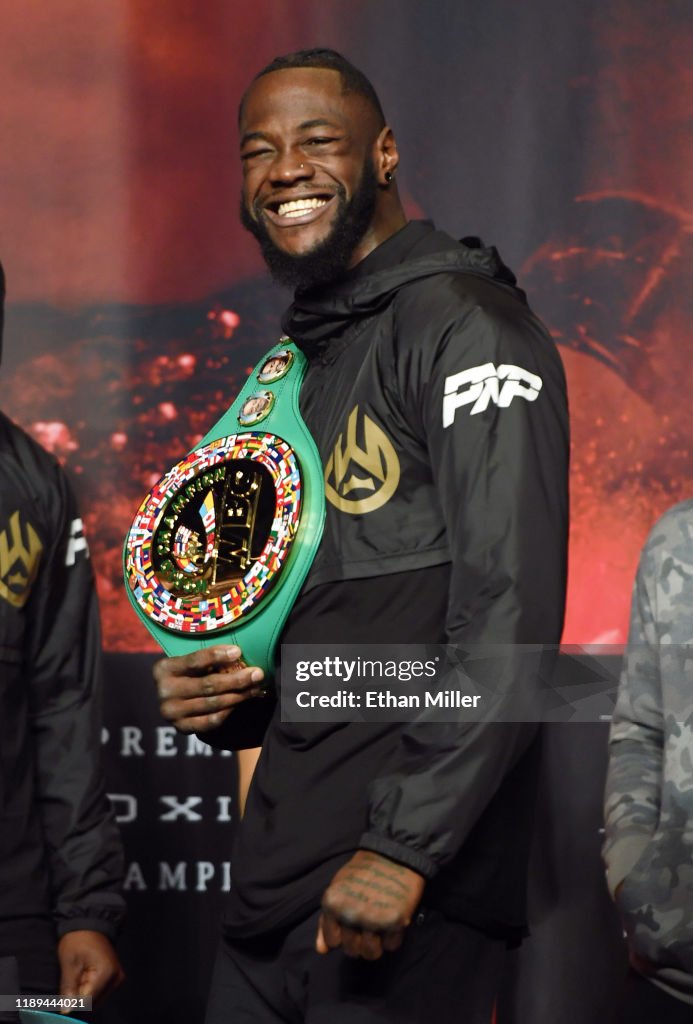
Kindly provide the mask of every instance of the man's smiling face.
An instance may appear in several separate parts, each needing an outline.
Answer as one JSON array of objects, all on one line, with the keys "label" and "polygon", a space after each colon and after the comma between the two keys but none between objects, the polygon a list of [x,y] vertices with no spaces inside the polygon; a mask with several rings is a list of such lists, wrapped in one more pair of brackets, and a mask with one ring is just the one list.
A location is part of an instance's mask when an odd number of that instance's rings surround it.
[{"label": "man's smiling face", "polygon": [[258,79],[249,89],[242,108],[240,124],[243,183],[241,214],[243,223],[258,239],[271,270],[286,284],[304,286],[330,280],[365,257],[379,243],[373,225],[381,192],[375,167],[381,130],[377,114],[365,98],[355,93],[343,93],[341,75],[332,69],[296,68],[271,72]]}]

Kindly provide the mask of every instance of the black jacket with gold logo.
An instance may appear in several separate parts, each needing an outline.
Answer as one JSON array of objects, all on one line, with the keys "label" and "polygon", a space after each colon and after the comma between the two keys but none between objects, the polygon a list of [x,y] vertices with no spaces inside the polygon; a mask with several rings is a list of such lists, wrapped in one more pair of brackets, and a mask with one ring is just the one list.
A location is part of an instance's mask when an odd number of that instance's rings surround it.
[{"label": "black jacket with gold logo", "polygon": [[[283,636],[283,643],[349,643],[558,644],[562,627],[566,570],[568,429],[564,376],[556,348],[493,250],[459,243],[425,223],[414,222],[384,243],[336,285],[297,296],[282,325],[310,359],[300,399],[303,415],[319,447],[325,471],[327,521],[319,550]],[[418,871],[428,879],[424,901],[494,934],[519,935],[524,927],[524,881],[532,805],[535,725],[529,724],[288,724],[247,703],[232,714],[214,742],[243,747],[265,742],[234,853],[234,883],[226,927],[230,935],[257,933],[289,923],[315,907],[336,869],[358,847],[374,850]],[[508,655],[504,670],[519,677],[525,670],[519,656]]]},{"label": "black jacket with gold logo", "polygon": [[33,949],[48,941],[54,925],[58,935],[74,929],[92,929],[113,936],[125,908],[120,891],[123,853],[103,788],[100,757],[99,624],[88,550],[73,496],[58,462],[1,413],[0,416],[0,955],[11,955],[18,945]]}]

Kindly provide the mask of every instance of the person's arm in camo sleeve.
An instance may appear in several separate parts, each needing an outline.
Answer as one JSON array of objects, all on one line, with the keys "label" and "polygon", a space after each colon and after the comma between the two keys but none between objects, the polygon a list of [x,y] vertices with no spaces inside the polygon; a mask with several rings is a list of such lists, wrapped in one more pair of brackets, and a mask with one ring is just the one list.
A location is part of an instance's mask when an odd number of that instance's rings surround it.
[{"label": "person's arm in camo sleeve", "polygon": [[656,577],[656,552],[648,543],[642,553],[633,591],[629,637],[610,734],[609,766],[606,786],[605,809],[605,843],[603,853],[607,869],[607,881],[612,896],[636,863],[655,831],[660,811],[663,733],[662,702],[657,633],[655,621],[656,595],[652,590]]},{"label": "person's arm in camo sleeve", "polygon": [[693,657],[693,500],[674,506],[654,527],[643,550],[635,586],[629,642],[611,731],[610,760],[606,791],[606,840],[604,850],[609,885],[625,927],[632,965],[675,995],[693,1003]]}]

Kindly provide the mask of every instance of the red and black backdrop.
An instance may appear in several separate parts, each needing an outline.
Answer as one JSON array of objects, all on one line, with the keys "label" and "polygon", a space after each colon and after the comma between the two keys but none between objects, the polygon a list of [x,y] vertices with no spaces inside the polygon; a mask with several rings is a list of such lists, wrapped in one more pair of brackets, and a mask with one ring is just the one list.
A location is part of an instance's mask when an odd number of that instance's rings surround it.
[{"label": "red and black backdrop", "polygon": [[[652,522],[665,508],[693,492],[691,387],[693,211],[690,125],[692,12],[685,0],[600,0],[473,3],[469,0],[320,0],[259,0],[254,4],[184,0],[28,0],[3,6],[0,75],[0,250],[8,278],[8,317],[0,390],[2,406],[64,461],[78,488],[97,575],[107,656],[105,751],[110,784],[128,848],[131,915],[123,946],[130,979],[103,1021],[199,1021],[221,897],[230,884],[229,837],[234,822],[232,761],[175,735],[157,718],[149,675],[153,646],[125,602],[120,571],[121,541],[138,502],[160,472],[180,457],[218,417],[261,352],[277,339],[278,314],[288,298],[268,282],[253,243],[238,225],[237,101],[252,74],[276,54],[315,44],[338,47],[374,79],[403,155],[399,178],[410,216],[425,216],[455,235],[475,234],[498,245],[561,348],[568,376],[573,431],[570,587],[565,642],[617,646],[625,641],[629,595],[639,549]],[[535,936],[520,956],[498,1018],[503,1022],[602,1024],[623,962],[617,928],[603,891],[598,835],[605,727],[565,725],[549,733],[533,881]]]}]

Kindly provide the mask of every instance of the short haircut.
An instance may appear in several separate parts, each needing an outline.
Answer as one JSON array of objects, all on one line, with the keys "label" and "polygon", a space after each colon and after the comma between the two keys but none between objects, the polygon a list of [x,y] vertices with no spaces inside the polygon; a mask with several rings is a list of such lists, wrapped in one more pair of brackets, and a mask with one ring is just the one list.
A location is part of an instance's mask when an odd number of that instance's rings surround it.
[{"label": "short haircut", "polygon": [[315,68],[333,70],[340,74],[344,93],[355,93],[365,98],[377,115],[380,128],[385,125],[385,116],[378,96],[368,77],[337,51],[326,48],[314,48],[302,50],[276,57],[254,77],[239,106],[239,121],[241,116],[246,97],[253,83],[262,77],[276,71],[297,68]]}]

